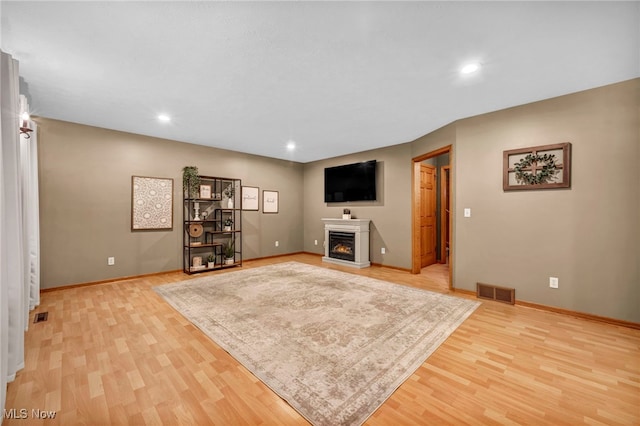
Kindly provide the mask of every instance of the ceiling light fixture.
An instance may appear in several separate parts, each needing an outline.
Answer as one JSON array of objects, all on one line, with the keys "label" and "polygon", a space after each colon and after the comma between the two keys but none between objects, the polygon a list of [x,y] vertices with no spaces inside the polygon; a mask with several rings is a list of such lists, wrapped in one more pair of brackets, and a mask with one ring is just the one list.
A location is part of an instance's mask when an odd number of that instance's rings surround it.
[{"label": "ceiling light fixture", "polygon": [[293,140],[289,140],[286,146],[287,150],[291,151],[295,149],[296,145],[294,141]]},{"label": "ceiling light fixture", "polygon": [[480,68],[480,64],[478,63],[469,63],[460,69],[461,74],[469,74],[477,72]]},{"label": "ceiling light fixture", "polygon": [[157,117],[158,120],[162,122],[170,122],[171,120],[170,116],[169,116],[165,114],[159,114]]}]

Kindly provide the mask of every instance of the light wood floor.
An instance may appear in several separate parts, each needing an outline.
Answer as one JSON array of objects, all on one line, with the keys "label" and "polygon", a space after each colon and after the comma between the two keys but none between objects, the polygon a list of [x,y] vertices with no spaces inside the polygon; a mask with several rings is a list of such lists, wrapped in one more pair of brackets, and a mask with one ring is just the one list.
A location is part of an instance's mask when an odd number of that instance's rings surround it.
[{"label": "light wood floor", "polygon": [[422,277],[434,285],[438,285],[438,288],[430,288],[430,290],[435,291],[447,292],[449,288],[449,264],[444,264],[436,263],[421,269],[420,274]]},{"label": "light wood floor", "polygon": [[[151,277],[42,293],[42,304],[35,312],[49,311],[49,321],[30,325],[26,338],[26,366],[9,386],[6,409],[35,409],[58,411],[54,420],[5,420],[3,425],[147,424],[288,425],[308,424],[293,409],[156,295],[151,287],[188,278],[180,272]],[[640,331],[523,307],[485,301],[367,421],[369,425],[467,424],[640,425]],[[328,267],[440,292],[449,290],[423,276],[381,267],[359,270],[323,264],[318,256],[303,254],[245,263],[243,269],[292,260]]]}]

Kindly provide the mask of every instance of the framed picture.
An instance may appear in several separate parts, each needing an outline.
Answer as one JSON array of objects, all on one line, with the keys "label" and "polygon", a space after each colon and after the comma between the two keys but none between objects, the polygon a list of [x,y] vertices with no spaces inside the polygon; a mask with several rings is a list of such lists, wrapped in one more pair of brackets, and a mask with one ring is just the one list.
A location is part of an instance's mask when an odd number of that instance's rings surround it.
[{"label": "framed picture", "polygon": [[173,179],[169,178],[160,178],[136,176],[132,176],[132,194],[131,227],[132,231],[141,230],[169,230],[173,229]]},{"label": "framed picture", "polygon": [[255,211],[259,210],[259,187],[242,186],[242,207],[241,205],[242,210]]},{"label": "framed picture", "polygon": [[200,185],[200,198],[207,199],[211,198],[212,193],[212,189],[211,185]]},{"label": "framed picture", "polygon": [[263,193],[263,213],[278,213],[278,198],[279,196],[278,191],[274,191],[264,190]]},{"label": "framed picture", "polygon": [[571,188],[571,143],[562,143],[509,150],[503,152],[503,191]]}]

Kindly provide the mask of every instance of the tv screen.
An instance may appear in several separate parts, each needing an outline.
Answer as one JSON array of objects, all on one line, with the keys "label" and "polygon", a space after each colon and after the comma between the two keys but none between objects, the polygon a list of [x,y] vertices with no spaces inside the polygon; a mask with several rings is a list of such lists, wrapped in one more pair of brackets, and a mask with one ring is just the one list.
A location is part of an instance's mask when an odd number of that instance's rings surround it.
[{"label": "tv screen", "polygon": [[325,168],[325,202],[373,201],[376,200],[376,160],[369,161],[339,166],[327,168]]}]

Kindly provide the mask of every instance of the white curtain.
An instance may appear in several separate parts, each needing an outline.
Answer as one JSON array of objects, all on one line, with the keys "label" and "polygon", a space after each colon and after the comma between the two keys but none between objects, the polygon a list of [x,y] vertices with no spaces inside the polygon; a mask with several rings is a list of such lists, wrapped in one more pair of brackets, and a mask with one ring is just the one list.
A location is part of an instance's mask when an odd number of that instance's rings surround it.
[{"label": "white curtain", "polygon": [[[24,271],[27,290],[25,304],[28,310],[26,312],[28,319],[28,312],[40,304],[40,266],[39,201],[37,132],[37,124],[29,120],[29,127],[32,131],[29,136],[21,135],[20,140],[20,161],[22,192],[23,243],[25,260]],[[20,94],[20,114],[29,113],[29,107],[25,96]]]},{"label": "white curtain", "polygon": [[24,334],[28,326],[29,310],[39,304],[39,243],[37,191],[37,156],[34,136],[27,140],[19,134],[20,105],[18,61],[0,50],[0,312],[0,403],[5,408],[7,383],[14,380],[17,372],[24,367]]}]

